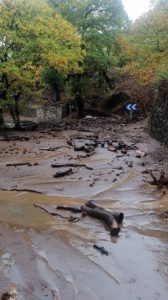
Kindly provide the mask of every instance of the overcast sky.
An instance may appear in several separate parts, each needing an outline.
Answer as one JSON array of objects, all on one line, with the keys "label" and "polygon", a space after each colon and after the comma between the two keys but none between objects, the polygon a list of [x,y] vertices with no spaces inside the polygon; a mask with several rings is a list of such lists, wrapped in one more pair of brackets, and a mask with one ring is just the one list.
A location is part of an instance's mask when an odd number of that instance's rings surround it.
[{"label": "overcast sky", "polygon": [[148,11],[149,7],[150,0],[122,0],[123,3],[130,19],[134,21],[137,18],[142,14],[147,11]]}]

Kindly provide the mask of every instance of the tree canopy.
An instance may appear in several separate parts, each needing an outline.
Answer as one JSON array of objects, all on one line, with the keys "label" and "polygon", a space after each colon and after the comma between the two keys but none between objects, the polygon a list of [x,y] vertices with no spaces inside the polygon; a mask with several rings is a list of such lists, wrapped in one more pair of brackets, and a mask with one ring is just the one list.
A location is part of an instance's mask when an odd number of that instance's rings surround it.
[{"label": "tree canopy", "polygon": [[69,22],[65,20],[42,0],[3,0],[0,4],[0,89],[1,87],[0,103],[1,109],[9,105],[11,106],[14,100],[13,95],[20,95],[31,94],[31,92],[41,86],[40,78],[42,70],[47,67],[53,68],[66,74],[70,73],[81,72],[81,65],[83,58],[83,53],[81,49],[81,39],[74,28]]},{"label": "tree canopy", "polygon": [[157,1],[157,4],[154,9],[150,11],[145,15],[140,18],[132,25],[129,33],[121,38],[121,43],[127,58],[128,63],[126,66],[126,70],[133,74],[135,74],[139,77],[142,82],[153,82],[159,78],[161,74],[168,71],[167,67],[168,51],[168,1]]},{"label": "tree canopy", "polygon": [[[100,82],[106,77],[108,68],[114,66],[118,65],[120,48],[118,41],[118,36],[119,32],[125,29],[128,25],[128,18],[122,4],[122,1],[118,0],[61,0],[49,0],[49,2],[64,18],[70,22],[76,27],[78,32],[82,38],[82,49],[85,49],[86,54],[83,65],[83,71],[84,69],[83,77],[86,75],[90,79],[94,77],[99,76]],[[103,76],[101,80],[102,74]]]}]

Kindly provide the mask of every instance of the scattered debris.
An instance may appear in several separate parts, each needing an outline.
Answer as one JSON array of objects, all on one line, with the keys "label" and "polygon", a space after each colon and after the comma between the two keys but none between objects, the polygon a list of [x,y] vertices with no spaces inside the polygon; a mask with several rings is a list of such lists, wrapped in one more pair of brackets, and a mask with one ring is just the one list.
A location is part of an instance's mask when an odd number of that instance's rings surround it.
[{"label": "scattered debris", "polygon": [[5,141],[27,141],[31,139],[31,137],[25,136],[20,136],[14,135],[12,136],[7,136],[2,139]]},{"label": "scattered debris", "polygon": [[72,168],[65,168],[65,169],[57,172],[52,176],[55,178],[64,177],[64,176],[73,174]]},{"label": "scattered debris", "polygon": [[33,165],[29,162],[24,162],[20,163],[9,163],[5,165],[9,167],[10,166],[18,167],[16,166],[23,166],[28,165],[26,166],[31,166]]},{"label": "scattered debris", "polygon": [[63,164],[59,163],[60,164],[51,164],[52,169],[53,168],[68,167],[83,167],[89,170],[93,170],[93,168],[88,166],[84,164],[71,163],[67,163]]},{"label": "scattered debris", "polygon": [[[110,211],[105,209],[94,202],[92,201],[87,201],[84,206],[83,204],[80,208],[75,206],[63,206],[59,205],[54,209],[59,209],[70,211],[76,213],[81,213],[85,215],[92,216],[90,217],[96,218],[105,222],[107,228],[112,236],[118,236],[119,233],[121,228],[120,229],[120,224],[121,224],[124,218],[124,214],[122,213],[113,213]],[[60,215],[55,212],[51,211],[51,207],[48,208],[48,205],[47,208],[42,205],[34,204],[34,206],[40,208],[49,214],[55,216],[57,216],[68,219],[67,218]],[[77,221],[79,220],[78,218]]]},{"label": "scattered debris", "polygon": [[168,177],[166,177],[165,172],[162,171],[159,178],[157,179],[155,175],[153,174],[152,170],[146,170],[145,173],[150,175],[152,177],[153,181],[149,183],[151,183],[151,184],[159,186],[161,188],[165,186],[166,187],[168,187]]},{"label": "scattered debris", "polygon": [[168,211],[165,211],[161,213],[160,216],[162,220],[167,221],[168,221]]},{"label": "scattered debris", "polygon": [[109,252],[103,247],[97,246],[99,245],[94,244],[93,247],[94,248],[99,251],[100,251],[102,255],[104,255],[108,256],[109,254]]},{"label": "scattered debris", "polygon": [[17,291],[15,286],[11,288],[11,290],[2,294],[0,299],[3,300],[17,300]]},{"label": "scattered debris", "polygon": [[133,162],[131,161],[126,161],[127,166],[131,168],[133,167]]},{"label": "scattered debris", "polygon": [[38,150],[43,151],[54,151],[64,148],[68,148],[69,150],[69,147],[63,145],[63,146],[52,147],[46,148],[41,148]]},{"label": "scattered debris", "polygon": [[81,207],[74,206],[76,207],[72,206],[58,205],[57,204],[57,209],[69,211],[76,213],[81,213],[82,211]]},{"label": "scattered debris", "polygon": [[144,158],[142,157],[146,156],[146,152],[140,150],[136,150],[136,158]]}]

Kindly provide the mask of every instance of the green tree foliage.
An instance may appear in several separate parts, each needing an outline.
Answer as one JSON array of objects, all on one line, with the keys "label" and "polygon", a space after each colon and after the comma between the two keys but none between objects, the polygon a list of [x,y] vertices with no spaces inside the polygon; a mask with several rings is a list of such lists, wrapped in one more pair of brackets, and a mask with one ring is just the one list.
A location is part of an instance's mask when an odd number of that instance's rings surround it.
[{"label": "green tree foliage", "polygon": [[[52,68],[64,74],[81,72],[81,65],[83,58],[83,54],[81,50],[81,39],[72,25],[66,21],[45,3],[41,0],[2,0],[0,3],[0,88],[1,92],[0,97],[0,105],[1,113],[4,108],[10,108],[15,121],[19,122],[19,111],[18,104],[21,97],[32,94],[36,90],[41,88],[41,81],[40,83],[41,74],[44,68]],[[12,110],[15,106],[15,111]]]},{"label": "green tree foliage", "polygon": [[121,38],[121,43],[125,54],[129,63],[126,67],[126,70],[133,74],[138,76],[143,83],[153,82],[158,79],[161,73],[167,71],[168,49],[168,2],[164,0],[164,3],[160,3],[160,5],[156,5],[156,7],[147,14],[139,19],[132,25],[130,33],[128,35]]},{"label": "green tree foliage", "polygon": [[[93,78],[98,80],[100,85],[104,81],[108,82],[107,70],[113,66],[118,66],[119,60],[120,46],[118,42],[118,38],[119,32],[127,27],[128,23],[128,18],[123,8],[122,1],[118,0],[61,0],[49,0],[50,4],[67,20],[73,24],[81,35],[83,40],[82,49],[85,49],[86,53],[85,59],[83,65],[84,72],[82,77],[86,78],[81,80],[79,85],[83,83],[87,88],[89,84],[87,81],[91,82]],[[78,82],[79,84],[79,77],[77,77]]]},{"label": "green tree foliage", "polygon": [[42,81],[52,90],[53,94],[53,100],[56,101],[60,101],[61,99],[61,92],[63,91],[65,82],[65,74],[59,71],[58,71],[54,68],[45,68],[42,73]]}]

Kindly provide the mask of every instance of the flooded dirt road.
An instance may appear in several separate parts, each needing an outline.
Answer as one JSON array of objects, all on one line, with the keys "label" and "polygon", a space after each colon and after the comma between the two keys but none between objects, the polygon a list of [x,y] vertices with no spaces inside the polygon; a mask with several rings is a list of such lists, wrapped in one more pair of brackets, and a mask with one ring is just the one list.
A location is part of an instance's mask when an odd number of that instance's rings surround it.
[{"label": "flooded dirt road", "polygon": [[[17,293],[16,299],[37,300],[50,299],[75,300],[92,300],[97,299],[108,300],[114,298],[122,300],[132,299],[167,300],[168,290],[168,223],[159,216],[160,212],[168,210],[168,193],[148,183],[150,179],[145,173],[146,168],[151,169],[157,173],[167,167],[167,150],[143,133],[143,128],[138,124],[132,124],[127,127],[118,127],[117,132],[104,129],[103,139],[108,134],[117,142],[122,139],[126,144],[136,143],[137,148],[146,153],[144,157],[138,158],[136,150],[120,151],[109,151],[106,145],[102,148],[99,144],[94,154],[88,157],[83,151],[75,152],[73,148],[66,143],[70,135],[75,136],[80,134],[77,130],[58,132],[55,137],[48,134],[35,133],[30,142],[0,142],[0,242],[0,290],[1,294],[14,288]],[[33,206],[33,204],[46,204],[51,206],[59,204],[70,205],[81,205],[89,199],[93,199],[100,205],[113,211],[123,211],[125,218],[118,238],[112,237],[101,222],[87,216],[76,223],[69,222],[66,218],[54,217]],[[56,170],[52,168],[50,164],[67,162],[84,164],[91,169],[78,166],[73,168],[72,174],[61,178],[52,178]],[[109,252],[108,256],[103,255],[92,247],[95,244],[102,246]],[[29,161],[30,165],[6,166],[10,163],[21,163]],[[53,151],[45,150],[57,146],[62,146]],[[72,213],[64,212],[64,217],[69,217]],[[86,138],[87,132],[79,132]],[[33,190],[40,194],[29,192]]]}]

